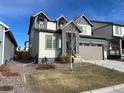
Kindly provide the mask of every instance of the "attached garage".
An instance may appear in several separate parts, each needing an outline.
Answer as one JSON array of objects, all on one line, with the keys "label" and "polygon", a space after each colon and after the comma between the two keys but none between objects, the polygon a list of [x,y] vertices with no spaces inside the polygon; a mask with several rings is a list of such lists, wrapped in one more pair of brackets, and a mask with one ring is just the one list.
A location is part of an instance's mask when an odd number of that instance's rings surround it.
[{"label": "attached garage", "polygon": [[80,49],[79,53],[82,58],[86,60],[103,60],[104,59],[104,55],[103,51],[104,51],[102,46],[96,46],[98,45],[94,46],[91,46],[87,44],[88,45],[80,45],[79,47],[79,51]]}]

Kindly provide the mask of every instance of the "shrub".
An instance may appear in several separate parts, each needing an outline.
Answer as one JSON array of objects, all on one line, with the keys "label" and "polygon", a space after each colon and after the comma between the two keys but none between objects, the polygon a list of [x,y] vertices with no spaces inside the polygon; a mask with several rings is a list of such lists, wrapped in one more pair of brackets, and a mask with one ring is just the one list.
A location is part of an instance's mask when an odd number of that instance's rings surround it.
[{"label": "shrub", "polygon": [[51,64],[37,64],[39,65],[35,68],[38,70],[44,70],[55,69],[56,68],[55,65]]},{"label": "shrub", "polygon": [[5,65],[1,65],[0,68],[0,72],[6,71],[10,71],[10,70],[7,65],[3,64]]},{"label": "shrub", "polygon": [[59,58],[61,64],[62,62],[64,64],[71,63],[70,57],[72,57],[70,55],[66,55],[66,56],[61,55]]}]

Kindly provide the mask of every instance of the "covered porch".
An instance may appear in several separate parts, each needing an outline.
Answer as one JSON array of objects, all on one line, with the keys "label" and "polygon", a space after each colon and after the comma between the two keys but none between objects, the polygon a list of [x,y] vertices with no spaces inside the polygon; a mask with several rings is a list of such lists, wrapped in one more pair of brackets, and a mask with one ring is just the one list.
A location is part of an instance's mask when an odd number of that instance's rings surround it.
[{"label": "covered porch", "polygon": [[121,59],[122,54],[123,56],[122,43],[122,39],[120,38],[113,38],[115,39],[111,39],[109,42],[108,56],[108,59]]},{"label": "covered porch", "polygon": [[80,29],[72,22],[69,23],[63,27],[61,32],[62,34],[62,55],[75,54],[79,54],[79,37]]}]

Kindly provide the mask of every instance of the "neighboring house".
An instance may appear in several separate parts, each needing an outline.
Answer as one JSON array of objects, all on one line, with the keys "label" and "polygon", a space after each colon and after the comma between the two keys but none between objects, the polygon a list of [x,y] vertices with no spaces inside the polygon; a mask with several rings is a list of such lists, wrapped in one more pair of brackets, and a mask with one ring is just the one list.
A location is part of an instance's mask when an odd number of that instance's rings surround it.
[{"label": "neighboring house", "polygon": [[88,18],[84,15],[81,16],[72,21],[68,21],[64,16],[61,16],[55,20],[50,19],[49,17],[42,12],[39,12],[31,17],[30,22],[29,33],[28,31],[29,37],[29,53],[30,57],[39,59],[38,60],[38,62],[43,62],[43,59],[46,58],[53,61],[56,59],[57,60],[59,55],[66,55],[70,53],[70,51],[73,51],[73,53],[78,54],[80,54],[81,58],[86,59],[106,59],[107,57],[106,46],[107,48],[107,40],[103,38],[97,37],[92,36],[92,31],[91,29],[93,25],[92,24]]},{"label": "neighboring house", "polygon": [[4,23],[0,21],[0,65],[4,64],[14,58],[15,54],[15,52],[17,45],[16,41],[13,35],[8,26],[4,24]]},{"label": "neighboring house", "polygon": [[24,51],[29,51],[29,41],[26,41],[25,44]]},{"label": "neighboring house", "polygon": [[114,59],[112,58],[117,59],[123,58],[124,54],[124,38],[123,40],[124,32],[124,25],[120,24],[118,24],[110,22],[95,21],[91,21],[93,24],[93,29],[92,29],[94,37],[95,36],[99,36],[105,38],[109,40],[108,48],[107,51],[108,51],[107,53],[108,59]]}]

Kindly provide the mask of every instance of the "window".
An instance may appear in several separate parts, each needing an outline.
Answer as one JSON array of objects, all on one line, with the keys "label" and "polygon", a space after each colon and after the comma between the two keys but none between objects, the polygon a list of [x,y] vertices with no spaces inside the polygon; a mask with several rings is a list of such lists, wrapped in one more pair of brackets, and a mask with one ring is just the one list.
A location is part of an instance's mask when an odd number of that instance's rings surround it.
[{"label": "window", "polygon": [[86,34],[87,30],[87,26],[81,25],[83,24],[78,24],[80,28],[81,30],[82,28],[82,33],[85,34]]},{"label": "window", "polygon": [[54,30],[56,30],[56,23],[54,22],[47,22],[47,29]]},{"label": "window", "polygon": [[39,28],[44,28],[44,19],[43,18],[39,18]]},{"label": "window", "polygon": [[118,35],[122,35],[122,31],[121,27],[117,26],[116,29],[116,34]]},{"label": "window", "polygon": [[42,21],[39,22],[39,27],[42,28],[44,28],[44,22]]},{"label": "window", "polygon": [[52,47],[52,36],[48,35],[47,34],[46,41],[46,48],[47,48],[51,49]]},{"label": "window", "polygon": [[56,36],[52,36],[53,44],[53,49],[56,49],[57,47],[57,41]]},{"label": "window", "polygon": [[57,41],[56,36],[50,35],[46,35],[46,49],[56,49],[57,47]]},{"label": "window", "polygon": [[87,30],[88,29],[84,26],[82,26],[82,33],[84,33],[85,34]]}]

